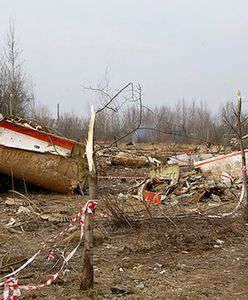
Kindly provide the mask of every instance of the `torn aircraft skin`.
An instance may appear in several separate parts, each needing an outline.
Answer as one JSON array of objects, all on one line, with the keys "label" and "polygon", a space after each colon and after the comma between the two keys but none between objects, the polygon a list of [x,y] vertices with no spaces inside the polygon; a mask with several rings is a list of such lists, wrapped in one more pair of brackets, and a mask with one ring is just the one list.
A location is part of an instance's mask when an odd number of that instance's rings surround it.
[{"label": "torn aircraft skin", "polygon": [[[229,174],[234,177],[240,176],[242,166],[241,163],[241,152],[235,152],[224,155],[222,155],[208,159],[201,161],[195,162],[194,165],[195,169],[199,169],[203,172],[210,173],[214,175],[222,175],[223,172],[227,172]],[[248,157],[248,149],[246,149],[245,152],[246,160]]]},{"label": "torn aircraft skin", "polygon": [[84,156],[85,152],[85,145],[59,136],[52,133],[46,128],[24,119],[10,118],[5,117],[0,120],[0,173],[2,173],[52,191],[66,194],[82,189],[87,172],[87,163]]}]

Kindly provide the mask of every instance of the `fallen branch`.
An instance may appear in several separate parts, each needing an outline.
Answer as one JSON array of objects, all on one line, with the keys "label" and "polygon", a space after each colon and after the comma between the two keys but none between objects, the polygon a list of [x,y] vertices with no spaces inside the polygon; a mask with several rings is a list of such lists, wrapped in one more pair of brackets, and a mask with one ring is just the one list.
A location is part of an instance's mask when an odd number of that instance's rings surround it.
[{"label": "fallen branch", "polygon": [[31,200],[27,197],[21,193],[17,191],[13,190],[10,190],[8,191],[16,194],[22,197],[26,200],[27,200],[28,203],[30,207],[35,214],[40,215],[38,214],[33,210],[32,206],[34,206],[41,214],[42,212],[42,210]]},{"label": "fallen branch", "polygon": [[28,257],[22,259],[8,264],[0,267],[0,271],[1,270],[5,268],[8,268],[12,266],[16,265],[20,263],[26,262],[28,259]]}]

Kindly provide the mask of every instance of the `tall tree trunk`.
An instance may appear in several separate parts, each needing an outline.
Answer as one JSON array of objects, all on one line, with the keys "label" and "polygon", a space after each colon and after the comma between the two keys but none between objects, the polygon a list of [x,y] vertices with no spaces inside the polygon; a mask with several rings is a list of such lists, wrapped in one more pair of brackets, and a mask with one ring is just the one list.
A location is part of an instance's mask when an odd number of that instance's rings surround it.
[{"label": "tall tree trunk", "polygon": [[[83,264],[82,276],[80,288],[83,290],[86,290],[93,287],[94,282],[93,261],[93,220],[92,215],[86,212],[85,226],[84,239]],[[86,147],[86,153],[88,162],[89,170],[89,194],[90,200],[96,200],[97,196],[97,179],[96,162],[94,152],[94,127],[95,113],[92,107],[91,119],[89,126],[87,146]]]},{"label": "tall tree trunk", "polygon": [[243,141],[242,136],[242,129],[241,116],[242,102],[242,98],[239,90],[238,93],[238,99],[236,115],[237,121],[237,130],[240,146],[241,155],[242,171],[243,186],[244,192],[245,206],[246,204],[244,214],[245,222],[248,222],[248,207],[247,194],[248,196],[247,189],[247,174],[246,163],[246,159]]},{"label": "tall tree trunk", "polygon": [[[93,288],[94,282],[93,261],[93,220],[92,215],[88,214],[86,215],[85,224],[85,237],[84,242],[83,263],[83,267],[81,284],[81,288],[82,290],[86,290],[90,288]],[[94,200],[95,199],[97,198],[97,181],[96,172],[95,172],[89,175],[89,193],[90,199]]]}]

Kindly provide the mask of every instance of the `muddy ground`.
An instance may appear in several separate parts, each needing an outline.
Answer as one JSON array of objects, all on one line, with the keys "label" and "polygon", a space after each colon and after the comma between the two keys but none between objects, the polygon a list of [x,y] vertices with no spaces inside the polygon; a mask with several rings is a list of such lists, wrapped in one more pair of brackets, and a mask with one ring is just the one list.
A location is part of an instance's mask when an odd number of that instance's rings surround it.
[{"label": "muddy ground", "polygon": [[[208,218],[204,213],[211,215],[232,210],[238,201],[239,193],[235,199],[212,205],[211,199],[195,203],[186,203],[151,205],[148,210],[140,200],[125,196],[128,190],[139,181],[118,179],[100,179],[99,184],[99,197],[94,222],[95,226],[94,269],[95,282],[93,290],[83,292],[79,290],[82,265],[83,246],[80,247],[58,280],[50,286],[32,291],[22,291],[22,299],[166,299],[248,299],[248,257],[248,227],[240,214],[231,218]],[[1,278],[19,266],[35,253],[40,243],[47,240],[67,226],[72,218],[87,200],[87,196],[71,196],[40,192],[29,191],[21,194],[10,192],[1,194],[0,205],[0,274]],[[44,282],[60,268],[61,257],[58,251],[53,261],[47,261],[52,245],[52,244],[29,266],[19,274],[19,285],[39,284]],[[150,168],[126,168],[101,164],[101,174],[120,176],[145,176]],[[65,254],[77,244],[79,236],[77,229],[73,232],[65,233],[56,243],[56,248]],[[164,156],[152,145],[148,152],[154,149],[160,156]],[[6,228],[12,217],[16,223]],[[29,211],[20,212],[20,207],[26,207]]]}]

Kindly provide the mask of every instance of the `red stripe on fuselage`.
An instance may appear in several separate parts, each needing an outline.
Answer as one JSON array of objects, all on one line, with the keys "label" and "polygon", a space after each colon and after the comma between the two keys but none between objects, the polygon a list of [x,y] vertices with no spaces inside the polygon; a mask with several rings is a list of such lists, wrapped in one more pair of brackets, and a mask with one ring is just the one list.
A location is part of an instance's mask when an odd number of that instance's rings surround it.
[{"label": "red stripe on fuselage", "polygon": [[[200,161],[195,163],[194,166],[195,167],[201,167],[201,166],[209,164],[220,160],[224,160],[232,157],[237,156],[241,154],[241,152],[237,152],[235,153],[228,154],[226,155],[222,155],[218,157],[214,157],[203,161],[202,162]],[[248,149],[246,149],[245,152],[246,154],[248,151]]]},{"label": "red stripe on fuselage", "polygon": [[67,149],[72,150],[74,144],[72,141],[55,136],[48,133],[41,132],[34,129],[25,127],[18,124],[14,124],[4,120],[0,122],[0,127],[2,127],[16,132],[22,134],[41,140],[53,145],[59,146]]}]

